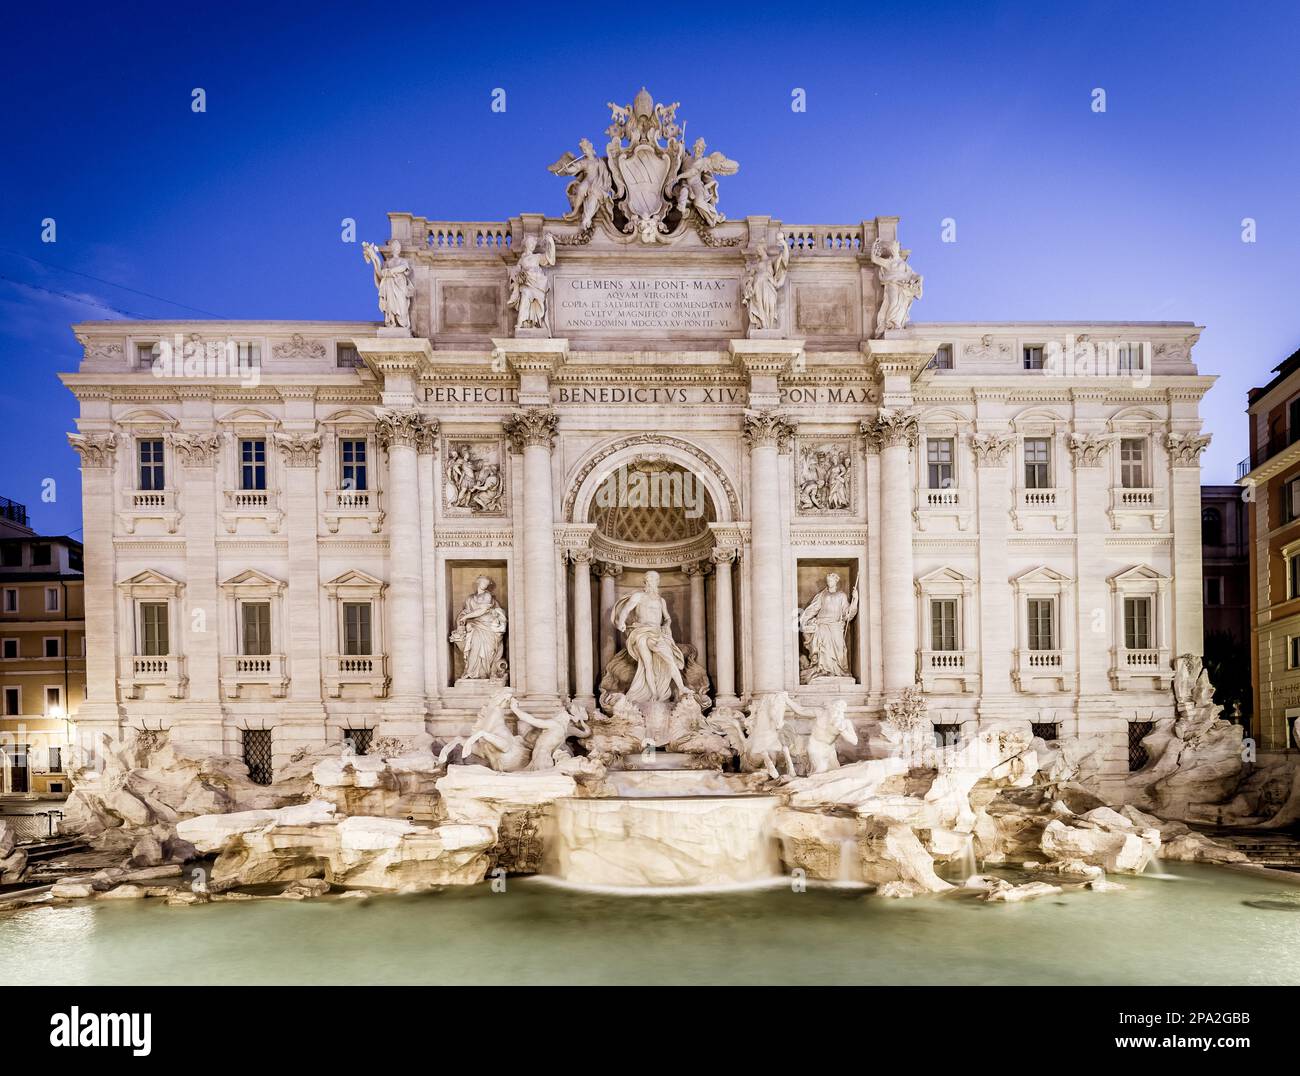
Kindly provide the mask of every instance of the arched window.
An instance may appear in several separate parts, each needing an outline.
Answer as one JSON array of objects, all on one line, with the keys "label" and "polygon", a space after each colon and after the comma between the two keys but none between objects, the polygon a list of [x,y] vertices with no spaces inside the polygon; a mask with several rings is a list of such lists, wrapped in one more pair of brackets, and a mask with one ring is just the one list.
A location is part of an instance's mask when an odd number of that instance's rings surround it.
[{"label": "arched window", "polygon": [[1223,531],[1221,514],[1217,508],[1207,507],[1202,511],[1202,545],[1207,546],[1219,546],[1223,544]]}]

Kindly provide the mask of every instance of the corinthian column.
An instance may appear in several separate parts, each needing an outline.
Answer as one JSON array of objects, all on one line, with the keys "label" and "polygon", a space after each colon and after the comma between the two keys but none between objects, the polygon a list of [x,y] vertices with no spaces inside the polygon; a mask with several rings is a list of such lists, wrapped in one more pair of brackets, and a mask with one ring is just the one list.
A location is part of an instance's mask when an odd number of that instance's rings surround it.
[{"label": "corinthian column", "polygon": [[558,417],[552,408],[528,407],[507,418],[502,425],[515,451],[523,454],[523,506],[524,526],[522,562],[525,618],[525,694],[528,700],[545,708],[559,705],[557,627],[561,615],[556,602],[556,561],[554,538],[551,457]]},{"label": "corinthian column", "polygon": [[789,626],[784,607],[784,575],[778,458],[780,452],[788,450],[795,427],[775,411],[752,411],[745,416],[744,434],[750,446],[753,618],[752,629],[753,651],[753,684],[755,693],[762,694],[783,690],[784,685],[784,637]]},{"label": "corinthian column", "polygon": [[602,562],[594,568],[600,579],[599,623],[601,672],[609,666],[617,651],[616,632],[612,621],[613,611],[616,601],[616,580],[622,573],[623,569],[621,565],[606,562]]},{"label": "corinthian column", "polygon": [[1202,580],[1202,545],[1200,521],[1200,458],[1212,438],[1196,433],[1171,433],[1164,439],[1171,469],[1170,510],[1173,549],[1174,633],[1170,643],[1174,657],[1186,653],[1202,655],[1204,642]]},{"label": "corinthian column", "polygon": [[715,612],[714,635],[714,652],[717,683],[715,687],[715,702],[719,705],[736,704],[735,687],[734,633],[733,613],[732,565],[736,552],[733,548],[715,547],[710,553],[710,559],[714,567]]},{"label": "corinthian column", "polygon": [[[381,413],[377,423],[378,441],[388,454],[388,505],[390,577],[387,643],[392,688],[390,696],[396,716],[405,721],[418,716],[422,722],[426,711],[424,659],[424,588],[420,530],[421,519],[417,453],[437,429],[436,422],[430,424],[418,410],[391,410]],[[406,729],[406,733],[424,731],[420,729]]]},{"label": "corinthian column", "polygon": [[590,709],[595,706],[594,684],[592,610],[591,603],[591,573],[593,554],[590,548],[569,549],[568,556],[574,566],[573,594],[575,698],[584,708]]},{"label": "corinthian column", "polygon": [[696,652],[696,661],[703,667],[707,667],[707,650],[706,611],[704,578],[710,568],[708,560],[684,564],[683,569],[690,582],[690,641]]},{"label": "corinthian column", "polygon": [[[1011,628],[1014,623],[1007,550],[1007,536],[1010,507],[1010,488],[1007,465],[1016,445],[1016,437],[1008,433],[975,433],[969,438],[977,469],[979,597],[980,628],[979,632],[980,664],[981,715],[996,716],[1011,706],[1010,658],[1014,645]],[[967,638],[961,643],[967,654],[974,649],[973,640]],[[922,623],[928,623],[928,617],[922,616]]]},{"label": "corinthian column", "polygon": [[916,677],[916,625],[912,536],[912,486],[910,454],[918,439],[917,417],[910,412],[881,408],[876,418],[861,422],[861,432],[877,446],[880,456],[881,496],[881,605],[889,624],[882,626],[883,648],[883,690],[890,695],[914,685]]}]

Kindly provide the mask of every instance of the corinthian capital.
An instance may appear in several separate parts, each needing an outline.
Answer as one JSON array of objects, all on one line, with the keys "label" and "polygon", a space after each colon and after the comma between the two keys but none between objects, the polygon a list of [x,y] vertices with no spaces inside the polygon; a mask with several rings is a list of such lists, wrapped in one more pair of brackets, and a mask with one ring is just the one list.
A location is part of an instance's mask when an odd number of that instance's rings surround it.
[{"label": "corinthian capital", "polygon": [[751,448],[768,447],[776,447],[783,452],[788,451],[797,425],[775,411],[747,411],[744,417],[743,435]]},{"label": "corinthian capital", "polygon": [[540,446],[548,449],[553,448],[558,420],[558,414],[554,409],[545,407],[527,407],[506,418],[503,423],[503,428],[515,451],[520,453],[525,447]]},{"label": "corinthian capital", "polygon": [[1211,441],[1210,435],[1183,434],[1173,433],[1166,436],[1165,445],[1170,457],[1172,465],[1176,467],[1199,467],[1200,457]]},{"label": "corinthian capital", "polygon": [[710,550],[709,555],[710,562],[715,565],[720,565],[724,564],[729,565],[735,561],[737,554],[737,549],[730,547],[722,547],[716,546]]},{"label": "corinthian capital", "polygon": [[112,433],[104,434],[83,434],[69,433],[67,437],[70,444],[80,455],[83,468],[105,468],[111,466],[117,445],[116,435]]},{"label": "corinthian capital", "polygon": [[379,442],[386,450],[394,446],[408,447],[418,449],[423,441],[431,436],[428,422],[418,409],[404,410],[392,409],[380,412],[377,417],[376,428]]},{"label": "corinthian capital", "polygon": [[1073,455],[1075,467],[1098,467],[1103,465],[1113,439],[1110,435],[1094,434],[1071,434],[1069,440],[1069,449]]},{"label": "corinthian capital", "polygon": [[885,408],[881,408],[873,419],[863,420],[860,424],[860,430],[871,446],[878,450],[901,446],[915,447],[919,436],[918,418],[914,412]]},{"label": "corinthian capital", "polygon": [[321,438],[317,435],[289,434],[274,434],[274,443],[281,454],[286,466],[296,468],[312,468],[316,466],[321,445]]},{"label": "corinthian capital", "polygon": [[204,436],[177,434],[171,437],[171,445],[182,466],[195,468],[213,465],[220,452],[222,440],[218,434]]},{"label": "corinthian capital", "polygon": [[1005,464],[1009,455],[1015,444],[1016,438],[1009,434],[974,433],[970,436],[969,442],[977,466],[982,467],[1000,466]]}]

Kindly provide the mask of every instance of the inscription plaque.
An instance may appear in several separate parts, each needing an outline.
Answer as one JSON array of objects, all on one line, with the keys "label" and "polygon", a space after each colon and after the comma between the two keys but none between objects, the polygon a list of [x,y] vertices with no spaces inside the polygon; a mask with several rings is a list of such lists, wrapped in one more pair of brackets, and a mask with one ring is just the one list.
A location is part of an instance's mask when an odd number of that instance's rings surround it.
[{"label": "inscription plaque", "polygon": [[731,277],[668,274],[640,276],[578,277],[556,275],[553,281],[553,330],[557,336],[569,331],[622,332],[643,330],[739,333],[743,330],[743,309],[739,295],[739,279]]}]

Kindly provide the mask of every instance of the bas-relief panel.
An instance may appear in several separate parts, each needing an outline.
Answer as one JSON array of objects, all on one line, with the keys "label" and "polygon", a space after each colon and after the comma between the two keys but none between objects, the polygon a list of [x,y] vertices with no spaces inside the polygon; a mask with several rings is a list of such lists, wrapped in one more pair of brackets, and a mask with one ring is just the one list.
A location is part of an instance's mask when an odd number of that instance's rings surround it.
[{"label": "bas-relief panel", "polygon": [[797,436],[794,456],[796,513],[801,516],[838,518],[856,516],[859,502],[857,469],[854,465],[853,435],[841,434]]},{"label": "bas-relief panel", "polygon": [[442,462],[442,515],[447,518],[500,518],[509,515],[509,492],[502,441],[499,435],[488,433],[448,434],[442,438],[440,458]]}]

